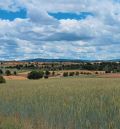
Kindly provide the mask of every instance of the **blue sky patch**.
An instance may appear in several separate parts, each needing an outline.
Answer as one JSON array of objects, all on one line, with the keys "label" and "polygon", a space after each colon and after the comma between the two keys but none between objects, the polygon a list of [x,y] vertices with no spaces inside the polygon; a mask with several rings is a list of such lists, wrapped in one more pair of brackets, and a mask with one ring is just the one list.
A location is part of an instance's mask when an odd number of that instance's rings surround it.
[{"label": "blue sky patch", "polygon": [[48,14],[53,17],[59,20],[64,19],[73,19],[80,20],[85,19],[89,16],[93,16],[93,14],[89,12],[80,12],[79,14],[75,13],[61,12],[53,13],[49,12]]},{"label": "blue sky patch", "polygon": [[0,9],[0,19],[4,20],[8,20],[12,21],[17,18],[25,19],[27,17],[27,13],[25,9],[20,9],[19,11],[15,12],[14,12],[3,10]]}]

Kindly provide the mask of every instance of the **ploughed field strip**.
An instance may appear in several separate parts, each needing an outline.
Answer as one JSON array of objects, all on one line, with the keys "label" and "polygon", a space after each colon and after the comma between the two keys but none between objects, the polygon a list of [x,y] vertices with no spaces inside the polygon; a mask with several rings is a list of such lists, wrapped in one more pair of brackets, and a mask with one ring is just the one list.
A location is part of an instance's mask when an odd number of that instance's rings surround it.
[{"label": "ploughed field strip", "polygon": [[120,79],[100,78],[61,78],[57,79],[49,79],[45,80],[45,79],[35,81],[31,80],[26,80],[20,81],[22,80],[14,81],[16,80],[9,81],[5,84],[0,84],[0,128],[3,129],[119,129],[120,127]]}]

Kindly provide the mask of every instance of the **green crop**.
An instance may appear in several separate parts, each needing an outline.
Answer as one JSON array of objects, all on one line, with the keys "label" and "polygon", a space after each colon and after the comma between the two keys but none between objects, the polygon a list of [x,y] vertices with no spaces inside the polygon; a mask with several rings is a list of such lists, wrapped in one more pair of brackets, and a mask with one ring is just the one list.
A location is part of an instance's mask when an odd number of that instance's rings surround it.
[{"label": "green crop", "polygon": [[51,79],[45,80],[43,79],[35,81],[31,80],[19,81],[9,81],[5,84],[0,84],[0,129],[119,129],[120,127],[120,79],[98,78],[62,78],[60,79]]}]

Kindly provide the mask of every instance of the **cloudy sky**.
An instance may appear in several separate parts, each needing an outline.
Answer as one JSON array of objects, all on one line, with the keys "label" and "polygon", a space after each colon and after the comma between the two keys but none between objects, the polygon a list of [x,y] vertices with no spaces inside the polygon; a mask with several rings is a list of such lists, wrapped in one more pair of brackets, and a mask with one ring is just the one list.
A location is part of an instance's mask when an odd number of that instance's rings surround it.
[{"label": "cloudy sky", "polygon": [[34,58],[55,58],[78,59],[116,59],[120,58],[120,0],[0,0],[0,60],[12,60],[17,59],[15,60]]}]

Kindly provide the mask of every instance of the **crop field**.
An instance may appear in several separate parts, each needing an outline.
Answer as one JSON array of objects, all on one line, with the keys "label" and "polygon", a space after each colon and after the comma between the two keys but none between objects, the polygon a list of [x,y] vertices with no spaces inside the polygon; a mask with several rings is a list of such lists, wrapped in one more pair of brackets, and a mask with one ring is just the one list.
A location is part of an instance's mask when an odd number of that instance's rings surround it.
[{"label": "crop field", "polygon": [[0,84],[0,129],[120,129],[120,79],[111,78],[61,78],[57,79],[44,79],[35,81],[31,80],[13,80],[9,81],[5,84]]}]

